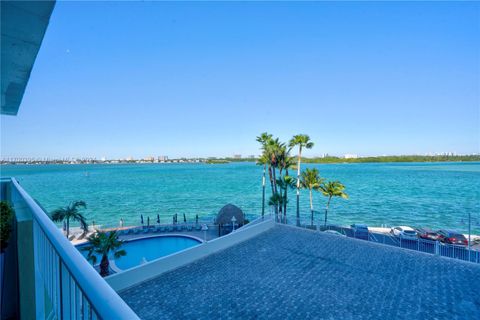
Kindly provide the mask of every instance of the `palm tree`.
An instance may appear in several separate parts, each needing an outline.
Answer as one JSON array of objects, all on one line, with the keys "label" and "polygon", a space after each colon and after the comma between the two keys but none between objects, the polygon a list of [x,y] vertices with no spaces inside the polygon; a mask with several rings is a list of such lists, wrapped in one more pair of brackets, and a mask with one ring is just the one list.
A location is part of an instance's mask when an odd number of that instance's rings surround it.
[{"label": "palm tree", "polygon": [[280,192],[279,196],[282,198],[281,203],[276,204],[278,205],[282,205],[283,207],[283,223],[286,223],[286,211],[288,200],[287,196],[287,192],[288,188],[292,188],[295,187],[295,178],[292,177],[287,174],[285,176],[281,176],[278,180],[277,178],[277,184],[280,190]]},{"label": "palm tree", "polygon": [[344,192],[345,186],[341,183],[338,181],[331,181],[321,185],[320,188],[321,191],[324,196],[328,197],[328,201],[325,210],[325,220],[324,225],[326,228],[327,220],[327,216],[330,203],[332,197],[340,197],[344,199],[348,199],[348,195]]},{"label": "palm tree", "polygon": [[274,193],[270,198],[268,204],[269,206],[273,206],[275,209],[275,213],[276,221],[279,221],[280,219],[278,209],[279,206],[282,206],[284,199],[279,193]]},{"label": "palm tree", "polygon": [[[281,196],[278,191],[277,184],[277,174],[276,172],[280,165],[280,160],[284,152],[285,147],[284,143],[280,142],[278,138],[274,139],[272,138],[267,141],[267,143],[265,146],[265,156],[268,157],[269,169],[269,173],[271,173],[272,195],[279,194],[277,195]],[[274,206],[275,212],[277,214],[281,212],[282,206],[279,202]]]},{"label": "palm tree", "polygon": [[314,215],[313,204],[312,192],[313,190],[318,191],[323,181],[324,180],[320,177],[319,172],[317,168],[311,169],[307,168],[306,170],[301,173],[300,184],[301,188],[307,189],[309,190],[310,200],[311,222],[311,226],[313,226]]},{"label": "palm tree", "polygon": [[[272,139],[272,135],[265,132],[263,133],[257,137],[256,141],[260,143],[262,147],[261,146],[263,153],[261,157],[260,157],[257,163],[261,165],[263,165],[262,192],[262,218],[264,217],[265,207],[265,203],[266,173],[266,169],[268,162],[269,164],[268,157],[265,150],[267,145],[268,141]],[[271,176],[270,179],[271,181]]]},{"label": "palm tree", "polygon": [[124,242],[118,239],[118,235],[116,231],[112,231],[110,232],[98,232],[92,235],[88,239],[90,243],[81,250],[88,251],[87,259],[92,262],[93,265],[95,265],[97,261],[97,255],[101,255],[100,272],[101,276],[107,276],[109,273],[109,261],[108,257],[110,253],[113,253],[114,258],[119,258],[126,255],[126,251],[122,249],[119,250],[123,243]]},{"label": "palm tree", "polygon": [[305,134],[296,135],[290,140],[289,145],[292,148],[298,145],[299,149],[298,155],[297,174],[297,181],[296,206],[297,226],[301,225],[300,224],[299,197],[300,199],[300,174],[301,170],[300,166],[301,164],[302,150],[303,148],[310,149],[315,145],[310,140],[309,136]]},{"label": "palm tree", "polygon": [[61,222],[66,220],[66,234],[68,239],[69,235],[70,220],[78,221],[82,230],[83,230],[85,235],[88,231],[88,225],[85,218],[79,211],[79,207],[86,208],[86,203],[83,201],[74,201],[64,208],[59,208],[55,210],[51,213],[51,219],[55,222]]},{"label": "palm tree", "polygon": [[[278,155],[279,170],[280,178],[286,183],[286,187],[282,189],[284,199],[283,203],[283,207],[284,223],[286,223],[287,205],[288,200],[287,199],[288,189],[294,187],[294,184],[292,187],[292,182],[295,183],[294,178],[289,175],[289,170],[294,164],[294,159],[290,155],[291,148],[287,149],[286,146],[282,146]],[[285,170],[284,176],[282,178],[282,171]]]},{"label": "palm tree", "polygon": [[270,165],[273,171],[273,181],[274,193],[277,193],[276,176],[276,170],[279,166],[279,161],[282,155],[285,144],[281,142],[280,142],[278,138],[274,139],[270,139],[267,144],[266,146],[267,154],[270,158]]}]

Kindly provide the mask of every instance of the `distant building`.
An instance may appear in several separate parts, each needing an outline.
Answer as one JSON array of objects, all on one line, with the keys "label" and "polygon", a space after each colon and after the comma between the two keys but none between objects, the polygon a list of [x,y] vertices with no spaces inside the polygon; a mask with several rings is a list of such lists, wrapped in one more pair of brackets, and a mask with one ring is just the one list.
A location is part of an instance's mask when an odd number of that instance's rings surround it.
[{"label": "distant building", "polygon": [[168,161],[168,156],[158,156],[158,160],[159,162],[163,162]]},{"label": "distant building", "polygon": [[147,156],[149,157],[145,157],[144,160],[146,162],[153,162],[154,161],[154,157],[152,156]]},{"label": "distant building", "polygon": [[242,155],[240,154],[234,154],[233,157],[235,159],[241,159],[242,157]]},{"label": "distant building", "polygon": [[346,159],[357,159],[358,157],[358,155],[356,154],[345,154],[344,157]]}]

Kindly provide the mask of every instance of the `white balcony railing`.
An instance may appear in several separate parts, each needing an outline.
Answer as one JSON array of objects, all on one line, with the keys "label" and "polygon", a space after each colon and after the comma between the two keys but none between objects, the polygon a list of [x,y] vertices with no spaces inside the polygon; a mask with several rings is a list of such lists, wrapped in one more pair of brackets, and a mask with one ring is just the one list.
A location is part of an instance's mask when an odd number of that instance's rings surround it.
[{"label": "white balcony railing", "polygon": [[11,199],[13,203],[21,203],[22,210],[29,210],[32,214],[34,265],[35,297],[36,318],[58,319],[140,319],[110,286],[101,277],[84,258],[70,243],[42,209],[19,184],[16,180],[11,178]]}]

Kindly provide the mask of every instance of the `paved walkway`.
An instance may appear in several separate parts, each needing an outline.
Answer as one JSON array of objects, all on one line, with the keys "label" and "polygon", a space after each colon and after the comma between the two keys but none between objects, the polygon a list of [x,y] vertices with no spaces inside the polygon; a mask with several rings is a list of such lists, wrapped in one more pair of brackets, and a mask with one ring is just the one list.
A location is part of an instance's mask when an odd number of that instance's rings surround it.
[{"label": "paved walkway", "polygon": [[279,225],[274,228],[250,240],[124,291],[120,294],[139,316],[144,319],[381,319],[480,319],[480,265],[357,240]]}]

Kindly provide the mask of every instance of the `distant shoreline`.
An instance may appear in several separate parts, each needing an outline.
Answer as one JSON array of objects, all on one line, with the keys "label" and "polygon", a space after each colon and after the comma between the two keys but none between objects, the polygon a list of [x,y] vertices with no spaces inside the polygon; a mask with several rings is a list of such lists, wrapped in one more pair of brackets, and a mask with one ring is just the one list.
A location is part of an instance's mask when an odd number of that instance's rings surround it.
[{"label": "distant shoreline", "polygon": [[317,158],[308,158],[302,159],[303,162],[308,163],[384,163],[407,162],[472,162],[476,162],[480,161],[480,155],[464,155],[460,156],[384,156],[370,157],[348,158],[331,157]]},{"label": "distant shoreline", "polygon": [[[480,155],[445,155],[431,156],[409,155],[402,156],[381,156],[369,157],[347,158],[336,157],[332,156],[308,158],[302,158],[302,163],[342,164],[343,163],[409,163],[422,162],[426,163],[445,162],[480,162]],[[254,162],[257,160],[253,158],[246,159],[225,158],[221,160],[226,160],[232,162]]]},{"label": "distant shoreline", "polygon": [[[429,163],[480,162],[480,155],[460,155],[456,156],[452,155],[425,156],[411,155],[403,156],[382,156],[370,157],[344,158],[331,156],[310,158],[302,158],[302,163],[334,164],[355,163]],[[1,161],[1,165],[65,165],[92,164],[172,164],[223,164],[243,162],[257,162],[257,158],[228,158],[214,158],[174,159],[166,161],[157,161],[135,160],[124,161],[120,160],[109,160],[103,161],[90,159],[88,160],[63,161],[59,160],[41,161]]]}]

